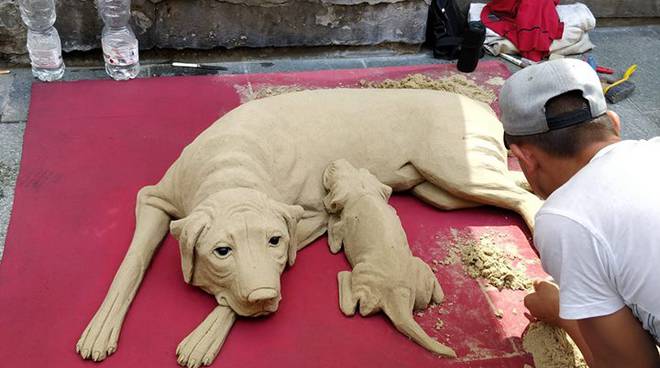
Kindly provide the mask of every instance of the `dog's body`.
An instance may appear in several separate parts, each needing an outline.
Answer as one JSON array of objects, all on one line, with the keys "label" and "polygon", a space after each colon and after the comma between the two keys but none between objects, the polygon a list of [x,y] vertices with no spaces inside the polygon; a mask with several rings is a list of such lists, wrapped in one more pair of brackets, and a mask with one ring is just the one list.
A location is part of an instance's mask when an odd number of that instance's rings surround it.
[{"label": "dog's body", "polygon": [[324,173],[323,182],[328,192],[323,204],[331,215],[328,227],[328,240],[331,251],[336,254],[342,248],[354,271],[343,271],[338,274],[340,307],[343,313],[348,316],[354,315],[359,305],[359,313],[364,316],[383,311],[399,331],[430,351],[450,357],[457,357],[453,350],[428,336],[412,317],[413,310],[426,308],[431,301],[438,304],[444,300],[444,294],[438,281],[429,266],[410,251],[406,236],[395,209],[387,204],[392,190],[381,183],[365,169],[356,169],[344,160],[338,160],[330,164]]},{"label": "dog's body", "polygon": [[[488,106],[460,95],[440,92],[413,90],[347,90],[309,91],[273,97],[248,103],[230,112],[191,143],[157,186],[158,190],[176,210],[170,214],[176,218],[183,218],[208,196],[227,188],[250,187],[265,193],[270,197],[285,203],[301,205],[308,213],[306,217],[326,217],[321,201],[324,195],[321,179],[324,168],[333,160],[343,158],[357,167],[365,167],[382,182],[397,191],[410,189],[424,182],[430,183],[459,198],[509,208],[513,206],[498,198],[482,199],[477,193],[467,193],[465,186],[476,186],[469,174],[482,170],[494,172],[483,179],[499,179],[507,175],[506,152],[501,142],[503,131],[497,118]],[[299,234],[301,248],[325,231],[322,219],[319,226]],[[411,120],[412,113],[402,114],[402,110],[420,112],[414,116],[423,120]],[[468,154],[479,153],[474,162],[468,162]],[[512,182],[511,192],[518,194],[517,186]],[[463,145],[460,150],[451,149],[450,145]],[[449,106],[463,106],[457,110]]]},{"label": "dog's body", "polygon": [[[325,167],[333,160],[343,158],[355,166],[366,168],[382,182],[397,191],[411,189],[416,196],[442,209],[455,209],[487,204],[511,209],[520,213],[530,227],[541,201],[518,184],[520,177],[508,171],[501,124],[488,106],[460,95],[427,90],[361,90],[339,89],[307,91],[272,97],[247,103],[226,114],[191,143],[156,185],[143,188],[138,195],[135,234],[127,255],[114,280],[103,304],[81,337],[77,347],[83,357],[101,360],[114,351],[123,319],[156,248],[166,234],[172,219],[182,219],[172,223],[172,231],[181,244],[185,280],[215,294],[221,305],[228,306],[240,314],[257,315],[249,304],[256,299],[270,313],[276,306],[275,299],[279,298],[279,285],[255,286],[253,290],[268,289],[264,293],[222,296],[212,290],[230,287],[213,285],[212,275],[222,274],[220,261],[198,252],[208,248],[208,253],[222,248],[197,247],[196,242],[201,239],[211,244],[221,220],[214,221],[214,213],[229,207],[238,208],[237,213],[245,214],[268,205],[262,199],[259,206],[247,205],[248,201],[227,193],[241,187],[241,196],[262,196],[283,205],[278,211],[284,214],[291,239],[287,239],[289,265],[295,256],[295,250],[304,247],[325,232],[328,219],[322,200],[325,194],[321,179]],[[202,274],[193,272],[199,259],[212,265]],[[246,231],[256,223],[244,217]],[[236,215],[227,213],[222,221],[227,222]]]}]

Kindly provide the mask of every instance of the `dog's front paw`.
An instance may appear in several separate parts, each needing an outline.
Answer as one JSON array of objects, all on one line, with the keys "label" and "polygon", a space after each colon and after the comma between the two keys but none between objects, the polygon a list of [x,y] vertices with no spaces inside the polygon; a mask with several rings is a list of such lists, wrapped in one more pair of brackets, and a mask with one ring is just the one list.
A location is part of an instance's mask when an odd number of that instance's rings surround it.
[{"label": "dog's front paw", "polygon": [[119,334],[127,308],[126,303],[122,298],[117,296],[105,300],[82,334],[76,345],[76,351],[84,359],[90,359],[98,362],[103,360],[116,351]]},{"label": "dog's front paw", "polygon": [[219,351],[229,331],[235,320],[235,314],[230,308],[222,306],[218,306],[214,310],[207,318],[180,343],[176,350],[177,358],[177,362],[182,366],[190,368],[196,368],[203,365],[208,366],[213,362]]}]

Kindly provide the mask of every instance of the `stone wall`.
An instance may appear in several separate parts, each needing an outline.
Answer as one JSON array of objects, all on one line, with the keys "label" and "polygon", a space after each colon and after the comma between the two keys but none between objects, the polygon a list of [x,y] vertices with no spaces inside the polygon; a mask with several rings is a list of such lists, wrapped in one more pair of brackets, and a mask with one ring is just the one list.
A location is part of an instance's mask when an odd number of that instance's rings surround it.
[{"label": "stone wall", "polygon": [[[132,23],[142,48],[188,48],[207,49],[217,47],[267,47],[341,45],[372,45],[388,42],[411,44],[423,43],[428,0],[132,0]],[[100,47],[100,34],[102,23],[97,15],[93,0],[56,0],[58,14],[56,25],[61,37],[64,51],[88,50]],[[21,22],[16,0],[0,0],[0,60],[24,60],[25,51],[25,29]],[[631,1],[605,0],[582,0],[590,7],[597,17],[637,17],[660,16],[660,0],[635,0]],[[467,9],[469,0],[457,0],[462,8]]]}]

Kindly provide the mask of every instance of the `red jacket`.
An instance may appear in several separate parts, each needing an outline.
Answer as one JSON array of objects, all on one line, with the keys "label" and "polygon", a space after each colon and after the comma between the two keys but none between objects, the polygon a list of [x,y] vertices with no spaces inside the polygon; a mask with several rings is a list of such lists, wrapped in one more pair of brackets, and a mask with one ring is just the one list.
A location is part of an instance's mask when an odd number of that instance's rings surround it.
[{"label": "red jacket", "polygon": [[548,55],[550,46],[553,40],[562,38],[564,25],[559,19],[556,9],[559,0],[493,0],[485,6],[481,14],[481,19],[484,25],[500,35],[510,40],[518,49],[521,55],[533,61],[539,61]]}]

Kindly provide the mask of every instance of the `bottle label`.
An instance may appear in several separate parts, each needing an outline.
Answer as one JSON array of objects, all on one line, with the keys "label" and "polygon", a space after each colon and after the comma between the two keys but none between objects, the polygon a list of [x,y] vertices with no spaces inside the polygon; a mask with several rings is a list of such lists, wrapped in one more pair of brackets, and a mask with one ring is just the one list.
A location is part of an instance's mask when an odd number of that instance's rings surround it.
[{"label": "bottle label", "polygon": [[48,69],[54,69],[59,68],[63,61],[59,49],[47,49],[45,50],[30,50],[30,57],[31,63],[34,67]]},{"label": "bottle label", "polygon": [[103,49],[104,59],[107,64],[119,66],[127,66],[136,64],[139,60],[138,47],[137,39],[131,44],[119,47],[111,47],[103,44]]}]

